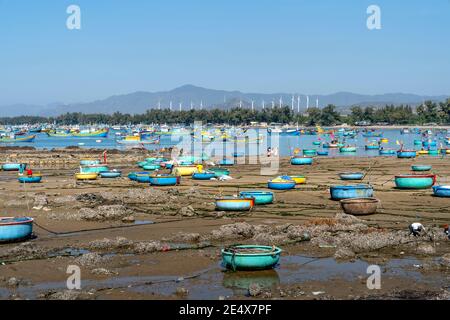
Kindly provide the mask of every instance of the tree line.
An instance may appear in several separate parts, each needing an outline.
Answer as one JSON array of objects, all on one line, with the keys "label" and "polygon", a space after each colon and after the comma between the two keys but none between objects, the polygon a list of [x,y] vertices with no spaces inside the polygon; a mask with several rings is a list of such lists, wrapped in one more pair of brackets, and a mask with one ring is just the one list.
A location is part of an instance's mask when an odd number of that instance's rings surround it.
[{"label": "tree line", "polygon": [[191,124],[195,121],[214,124],[247,125],[253,122],[259,122],[289,124],[296,124],[309,126],[320,125],[325,126],[338,125],[343,123],[352,124],[365,121],[372,123],[401,124],[423,124],[427,123],[450,124],[450,98],[443,102],[439,103],[428,101],[414,110],[410,105],[387,105],[381,108],[353,106],[348,115],[339,114],[337,107],[331,104],[323,108],[309,108],[306,113],[302,114],[295,112],[288,106],[280,108],[268,108],[261,110],[253,110],[246,108],[199,110],[177,111],[151,109],[142,114],[129,114],[117,112],[110,114],[98,114],[68,113],[54,117],[23,116],[13,117],[0,117],[0,124],[5,125],[37,124],[76,125],[102,124],[115,125],[144,124]]}]

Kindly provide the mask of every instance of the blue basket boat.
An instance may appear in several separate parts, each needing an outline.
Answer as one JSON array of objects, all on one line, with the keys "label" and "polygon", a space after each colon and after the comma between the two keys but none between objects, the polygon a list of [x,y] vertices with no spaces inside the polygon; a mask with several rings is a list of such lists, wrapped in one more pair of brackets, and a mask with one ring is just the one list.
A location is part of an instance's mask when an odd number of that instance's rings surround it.
[{"label": "blue basket boat", "polygon": [[373,197],[373,187],[369,185],[365,184],[361,184],[357,185],[339,185],[331,186],[330,188],[331,200],[339,200],[353,198],[369,198]]},{"label": "blue basket boat", "polygon": [[421,174],[423,175],[415,174],[409,174],[405,175],[401,175],[395,176],[395,184],[398,189],[426,189],[431,187],[435,184],[436,180],[436,175],[432,174]]},{"label": "blue basket boat", "polygon": [[268,184],[268,188],[270,189],[277,190],[287,190],[294,189],[296,185],[296,182],[293,180],[279,180],[273,179],[275,180],[269,180]]},{"label": "blue basket boat", "polygon": [[142,166],[142,167],[144,170],[151,171],[159,170],[161,167],[159,164],[148,164],[148,163]]},{"label": "blue basket boat", "polygon": [[339,148],[339,151],[342,153],[352,153],[357,151],[357,148],[354,146],[346,146],[348,147],[343,147]]},{"label": "blue basket boat", "polygon": [[109,170],[108,166],[104,165],[91,165],[87,166],[82,166],[80,169],[80,173],[100,173],[105,171],[109,171]]},{"label": "blue basket boat", "polygon": [[429,140],[423,142],[423,146],[427,148],[430,147],[435,147],[437,146],[437,142],[435,140],[431,141],[427,141]]},{"label": "blue basket boat", "polygon": [[253,197],[255,200],[255,204],[258,205],[262,205],[269,204],[273,203],[274,196],[273,192],[265,191],[242,191],[238,194],[243,197]]},{"label": "blue basket boat", "polygon": [[340,173],[339,176],[341,180],[362,180],[364,176],[364,173],[358,172],[343,172],[345,173]]},{"label": "blue basket boat", "polygon": [[238,197],[240,198],[230,196],[226,196],[226,197],[217,198],[215,202],[216,204],[216,210],[225,211],[248,211],[252,209],[255,204],[255,199],[252,197]]},{"label": "blue basket boat", "polygon": [[240,245],[222,249],[221,252],[224,266],[229,269],[234,270],[261,270],[270,269],[274,267],[278,264],[282,250],[277,247],[254,245]]},{"label": "blue basket boat", "polygon": [[392,149],[380,149],[379,152],[380,155],[389,156],[396,155],[397,151]]},{"label": "blue basket boat", "polygon": [[329,154],[329,152],[327,151],[317,151],[317,155],[320,156],[328,156]]},{"label": "blue basket boat", "polygon": [[174,186],[180,183],[180,176],[160,174],[162,175],[150,176],[149,177],[149,181],[151,185],[156,186]]},{"label": "blue basket boat", "polygon": [[433,168],[432,167],[431,165],[412,165],[411,167],[412,171],[418,171],[422,172],[425,171],[429,171]]},{"label": "blue basket boat", "polygon": [[98,165],[100,164],[100,160],[88,159],[82,159],[84,160],[80,160],[80,164],[81,166]]},{"label": "blue basket boat", "polygon": [[150,183],[150,174],[146,173],[148,174],[136,174],[136,181],[140,183]]},{"label": "blue basket boat", "polygon": [[195,180],[210,180],[216,176],[215,172],[207,171],[203,172],[199,172],[193,173],[192,178]]},{"label": "blue basket boat", "polygon": [[100,176],[103,178],[117,178],[121,176],[121,171],[106,171],[104,172],[100,172]]},{"label": "blue basket boat", "polygon": [[222,166],[233,166],[234,164],[234,160],[232,159],[224,159],[220,160],[218,164]]},{"label": "blue basket boat", "polygon": [[445,185],[441,186],[434,186],[432,187],[434,195],[434,196],[439,197],[450,197],[450,185]]},{"label": "blue basket boat", "polygon": [[24,169],[25,169],[27,165],[26,164],[16,163],[6,163],[2,165],[2,169],[5,171],[19,171],[22,164],[23,168]]},{"label": "blue basket boat", "polygon": [[128,178],[133,181],[137,181],[137,175],[148,175],[151,173],[147,172],[132,172],[128,174]]},{"label": "blue basket boat", "polygon": [[25,217],[2,217],[0,220],[0,242],[9,242],[23,240],[30,238],[32,233],[33,227],[33,218]]},{"label": "blue basket boat", "polygon": [[294,165],[312,165],[313,163],[313,158],[309,157],[295,157],[291,158],[291,164]]},{"label": "blue basket boat", "polygon": [[222,176],[231,174],[230,173],[229,169],[217,167],[215,168],[211,168],[207,170],[213,172],[214,172],[216,178],[220,178]]},{"label": "blue basket boat", "polygon": [[399,150],[401,151],[397,151],[397,157],[400,158],[414,158],[418,155],[417,154],[415,150]]},{"label": "blue basket boat", "polygon": [[23,175],[25,176],[20,176],[18,177],[18,181],[21,183],[40,183],[42,179],[42,177],[40,174],[37,174],[29,176]]}]

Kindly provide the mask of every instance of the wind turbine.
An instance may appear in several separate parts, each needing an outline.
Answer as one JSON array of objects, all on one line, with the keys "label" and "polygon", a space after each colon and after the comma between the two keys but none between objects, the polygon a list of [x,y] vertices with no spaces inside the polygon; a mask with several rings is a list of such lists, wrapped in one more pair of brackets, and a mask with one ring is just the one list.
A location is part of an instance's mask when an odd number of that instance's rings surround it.
[{"label": "wind turbine", "polygon": [[309,107],[309,96],[306,97],[307,101],[306,108],[308,111]]},{"label": "wind turbine", "polygon": [[262,100],[262,109],[265,109],[265,100]]},{"label": "wind turbine", "polygon": [[300,113],[300,95],[298,95],[297,100],[297,112]]},{"label": "wind turbine", "polygon": [[279,100],[280,108],[282,108],[283,101],[281,96]]},{"label": "wind turbine", "polygon": [[201,99],[200,106],[200,110],[204,109],[203,108],[203,102]]},{"label": "wind turbine", "polygon": [[161,101],[159,98],[158,103],[158,110],[162,109],[161,108]]},{"label": "wind turbine", "polygon": [[319,108],[319,99],[317,96],[316,101],[316,108]]},{"label": "wind turbine", "polygon": [[273,99],[272,101],[272,108],[273,110],[275,106],[275,102]]},{"label": "wind turbine", "polygon": [[294,103],[295,99],[294,95],[292,95],[291,104],[291,109],[293,112],[294,108]]},{"label": "wind turbine", "polygon": [[171,100],[170,103],[169,108],[171,112],[172,110],[172,105],[173,107],[172,102]]},{"label": "wind turbine", "polygon": [[194,108],[192,100],[190,104],[190,109],[192,110]]},{"label": "wind turbine", "polygon": [[180,102],[179,105],[179,110],[181,113],[182,109],[182,102]]},{"label": "wind turbine", "polygon": [[251,104],[251,110],[254,111],[254,102],[252,99]]}]

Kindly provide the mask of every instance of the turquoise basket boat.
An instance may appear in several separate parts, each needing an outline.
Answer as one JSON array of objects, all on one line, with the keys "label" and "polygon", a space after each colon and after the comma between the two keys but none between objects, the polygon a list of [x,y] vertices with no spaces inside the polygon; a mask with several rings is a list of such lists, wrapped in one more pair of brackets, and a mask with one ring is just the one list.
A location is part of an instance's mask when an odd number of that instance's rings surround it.
[{"label": "turquoise basket boat", "polygon": [[80,163],[81,167],[82,166],[99,165],[100,164],[100,160],[95,160],[87,159],[83,159],[85,160],[81,160]]},{"label": "turquoise basket boat", "polygon": [[395,180],[396,188],[401,189],[426,189],[431,187],[435,184],[436,180],[436,175],[432,174],[416,175],[407,174],[409,175],[401,175],[395,176]]},{"label": "turquoise basket boat", "polygon": [[147,172],[147,174],[136,174],[136,181],[140,183],[150,183],[150,176]]},{"label": "turquoise basket boat", "polygon": [[230,171],[228,169],[224,168],[216,167],[218,168],[212,168],[208,169],[208,171],[214,172],[216,178],[220,178],[222,176],[231,174],[230,173]]},{"label": "turquoise basket boat", "polygon": [[158,170],[162,167],[158,164],[146,164],[142,166],[143,169],[149,171],[153,171]]},{"label": "turquoise basket boat", "polygon": [[133,181],[137,181],[137,175],[148,175],[151,173],[147,172],[132,172],[128,174],[128,178]]},{"label": "turquoise basket boat", "polygon": [[296,183],[294,180],[286,181],[276,181],[270,180],[268,183],[268,187],[269,189],[278,190],[287,190],[294,189],[296,185]]},{"label": "turquoise basket boat", "polygon": [[312,165],[313,163],[313,158],[309,157],[295,157],[291,158],[291,164],[294,165]]},{"label": "turquoise basket boat", "polygon": [[339,151],[342,153],[352,153],[357,151],[356,147],[342,147],[338,149],[340,150]]},{"label": "turquoise basket boat", "polygon": [[33,175],[31,176],[20,176],[18,177],[18,181],[21,183],[40,183],[42,179],[42,176],[40,175]]},{"label": "turquoise basket boat", "polygon": [[214,172],[206,171],[204,172],[199,172],[193,173],[192,178],[195,180],[210,180],[215,177],[215,173]]},{"label": "turquoise basket boat", "polygon": [[162,175],[150,176],[149,177],[149,181],[152,186],[174,186],[180,183],[180,177],[178,176],[172,175],[168,175],[160,174]]},{"label": "turquoise basket boat", "polygon": [[2,217],[0,220],[0,242],[10,242],[24,240],[30,238],[32,233],[33,227],[33,218],[25,217],[16,217],[18,218],[10,217]]},{"label": "turquoise basket boat", "polygon": [[230,159],[224,159],[220,160],[218,164],[222,166],[233,166],[234,164],[234,160]]},{"label": "turquoise basket boat", "polygon": [[380,149],[379,152],[379,154],[385,156],[389,156],[396,155],[397,151],[392,149]]},{"label": "turquoise basket boat", "polygon": [[22,164],[24,170],[26,168],[26,164],[14,163],[6,163],[2,165],[2,169],[5,171],[19,171]]},{"label": "turquoise basket boat", "polygon": [[362,180],[364,176],[364,173],[358,172],[343,172],[345,173],[340,173],[339,176],[341,180]]},{"label": "turquoise basket boat", "polygon": [[100,176],[103,178],[117,178],[121,176],[121,171],[106,171],[104,172],[100,172]]},{"label": "turquoise basket boat", "polygon": [[320,156],[328,156],[329,154],[329,152],[327,151],[317,151],[317,155]]},{"label": "turquoise basket boat", "polygon": [[108,166],[104,165],[91,165],[87,166],[84,166],[80,168],[80,173],[100,173],[105,171],[109,171],[109,170]]},{"label": "turquoise basket boat", "polygon": [[253,245],[240,245],[222,249],[221,253],[224,267],[235,271],[238,270],[262,270],[274,268],[278,264],[282,250],[277,247]]},{"label": "turquoise basket boat", "polygon": [[315,141],[314,140],[313,145],[318,146],[322,143],[319,141]]},{"label": "turquoise basket boat", "polygon": [[263,191],[242,191],[238,194],[242,197],[253,197],[255,200],[255,204],[258,205],[262,205],[269,204],[273,203],[274,196],[273,192]]},{"label": "turquoise basket boat", "polygon": [[373,197],[373,187],[369,185],[365,184],[361,184],[357,185],[339,185],[331,186],[330,188],[331,200],[339,200],[353,198],[369,198]]},{"label": "turquoise basket boat", "polygon": [[412,150],[404,150],[400,151],[397,151],[397,157],[400,158],[415,158],[417,155],[416,151]]},{"label": "turquoise basket boat", "polygon": [[450,185],[445,185],[441,186],[434,186],[432,187],[434,195],[434,196],[439,197],[450,197]]},{"label": "turquoise basket boat", "polygon": [[412,171],[421,171],[421,172],[425,171],[429,171],[433,168],[432,167],[431,165],[412,165],[411,167]]},{"label": "turquoise basket boat", "polygon": [[313,156],[317,155],[317,151],[314,149],[304,149],[303,151],[303,155],[306,156]]},{"label": "turquoise basket boat", "polygon": [[226,197],[217,198],[215,204],[216,202],[216,210],[225,211],[248,211],[252,209],[255,204],[255,199],[251,197],[241,197],[237,198],[237,197],[228,196]]}]

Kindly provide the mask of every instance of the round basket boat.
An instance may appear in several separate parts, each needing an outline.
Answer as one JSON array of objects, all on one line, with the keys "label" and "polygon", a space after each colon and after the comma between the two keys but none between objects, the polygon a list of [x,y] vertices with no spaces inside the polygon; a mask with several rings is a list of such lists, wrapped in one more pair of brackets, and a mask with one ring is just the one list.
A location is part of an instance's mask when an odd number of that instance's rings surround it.
[{"label": "round basket boat", "polygon": [[279,261],[282,250],[277,247],[254,245],[240,245],[222,249],[221,254],[222,254],[223,264],[226,268],[233,270],[261,270],[273,268]]},{"label": "round basket boat", "polygon": [[412,165],[411,167],[412,171],[430,171],[432,168],[432,166],[430,165]]},{"label": "round basket boat", "polygon": [[357,215],[370,215],[376,213],[378,206],[380,202],[377,198],[357,198],[355,199],[346,199],[340,200],[341,207],[346,214]]},{"label": "round basket boat", "polygon": [[2,217],[0,220],[0,242],[9,242],[23,240],[30,238],[32,233],[33,223],[33,218],[25,217]]},{"label": "round basket boat", "polygon": [[434,186],[432,187],[434,195],[434,196],[439,197],[446,197],[446,198],[450,197],[450,186],[448,185],[442,185],[440,186]]},{"label": "round basket boat", "polygon": [[362,180],[364,176],[364,173],[358,172],[343,172],[345,173],[340,173],[339,176],[341,180]]},{"label": "round basket boat", "polygon": [[42,179],[42,175],[38,174],[34,174],[30,176],[20,176],[18,177],[18,181],[21,183],[40,183]]},{"label": "round basket boat", "polygon": [[98,173],[80,172],[81,173],[76,173],[75,176],[76,180],[82,180],[80,181],[87,180],[96,180],[98,176]]},{"label": "round basket boat", "polygon": [[253,197],[255,200],[255,204],[258,205],[270,204],[273,203],[274,196],[273,192],[265,191],[260,191],[257,190],[253,191],[242,191],[238,194],[242,197]]}]

